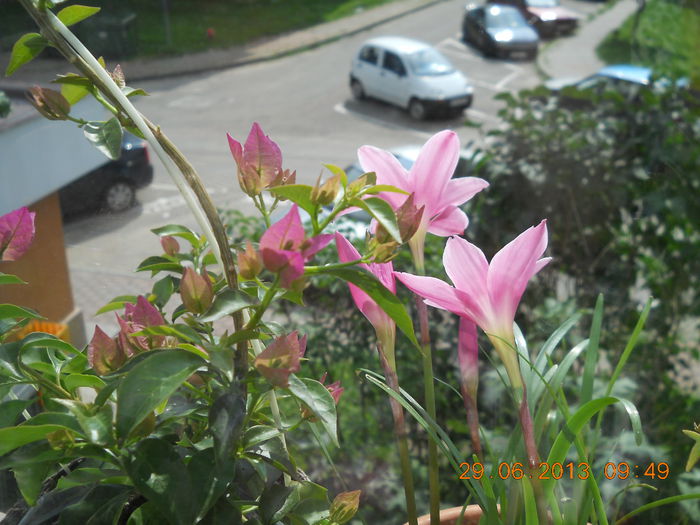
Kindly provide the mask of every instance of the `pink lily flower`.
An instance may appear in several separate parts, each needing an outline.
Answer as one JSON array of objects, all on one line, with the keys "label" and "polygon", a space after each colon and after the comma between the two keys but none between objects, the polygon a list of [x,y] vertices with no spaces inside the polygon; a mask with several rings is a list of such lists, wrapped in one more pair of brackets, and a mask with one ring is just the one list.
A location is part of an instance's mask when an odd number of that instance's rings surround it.
[{"label": "pink lily flower", "polygon": [[241,187],[248,195],[254,196],[273,183],[282,172],[282,154],[279,146],[265,134],[258,123],[254,123],[247,138],[244,146],[233,138],[227,132],[227,137],[230,149],[238,168],[238,176]]},{"label": "pink lily flower", "polygon": [[546,221],[542,221],[538,226],[529,228],[497,253],[489,265],[483,253],[478,247],[459,237],[453,237],[448,240],[443,256],[443,263],[447,274],[455,286],[450,285],[436,278],[417,276],[406,273],[395,272],[396,277],[410,289],[423,298],[428,305],[447,310],[471,320],[485,332],[506,364],[510,375],[515,372],[517,364],[513,326],[516,310],[529,280],[549,262],[551,258],[540,258],[547,247],[547,234]]},{"label": "pink lily flower", "polygon": [[[377,337],[386,353],[391,356],[390,364],[395,367],[393,353],[396,327],[394,322],[379,306],[371,297],[358,287],[352,284],[348,283],[352,298],[356,306],[374,327]],[[373,273],[385,287],[394,294],[396,293],[396,285],[392,262],[386,263],[373,263],[367,264],[363,263],[357,265]],[[361,255],[349,241],[339,233],[335,232],[336,245],[340,262],[349,262],[361,259]]]},{"label": "pink lily flower", "polygon": [[[399,188],[410,194],[415,194],[415,207],[425,206],[422,222],[419,230],[424,238],[425,231],[441,236],[462,234],[468,225],[468,219],[465,213],[457,207],[469,200],[477,193],[489,185],[485,180],[475,177],[468,177],[452,179],[459,157],[460,146],[458,137],[453,131],[445,130],[436,134],[428,140],[421,150],[411,170],[407,171],[391,153],[371,146],[362,146],[357,152],[363,170],[376,172],[377,184],[388,184]],[[408,197],[402,194],[385,192],[380,194],[395,209],[399,208]]]},{"label": "pink lily flower", "polygon": [[0,261],[16,261],[28,250],[34,238],[35,230],[34,220],[36,213],[29,211],[27,207],[22,207],[0,217]]},{"label": "pink lily flower", "polygon": [[283,218],[271,226],[262,236],[259,244],[261,257],[265,268],[274,273],[279,273],[281,278],[281,285],[285,288],[289,288],[294,280],[302,276],[304,271],[304,262],[309,260],[332,240],[332,234],[323,234],[307,239],[299,214],[296,203]]}]

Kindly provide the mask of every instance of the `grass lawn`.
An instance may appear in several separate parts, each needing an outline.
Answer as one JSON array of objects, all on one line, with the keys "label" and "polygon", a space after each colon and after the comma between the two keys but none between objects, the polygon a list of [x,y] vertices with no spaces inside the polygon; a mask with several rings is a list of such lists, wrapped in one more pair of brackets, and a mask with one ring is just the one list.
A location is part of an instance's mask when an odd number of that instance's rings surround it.
[{"label": "grass lawn", "polygon": [[[103,0],[99,2],[84,0],[78,3],[102,6],[103,11],[95,17],[77,26],[79,35],[86,40],[86,44],[98,53],[105,53],[104,47],[109,46],[128,49],[130,55],[145,56],[164,54],[178,54],[246,43],[262,37],[275,35],[348,16],[361,9],[367,9],[396,0],[168,0],[172,41],[167,43],[162,0]],[[0,0],[0,43],[5,47],[12,44],[22,32],[35,30],[31,21],[17,3]],[[136,17],[125,33],[129,41],[127,45],[116,43],[111,37],[101,42],[92,42],[91,37],[100,32],[107,17],[113,15],[120,17],[129,12],[136,13]],[[214,31],[213,39],[207,36],[208,28]],[[106,40],[113,40],[110,45]]]},{"label": "grass lawn", "polygon": [[700,82],[700,0],[681,0],[677,1],[657,0],[647,0],[645,8],[639,18],[635,39],[633,36],[636,14],[631,16],[619,29],[611,33],[597,48],[598,56],[607,64],[630,63],[648,66],[658,73],[669,76],[693,78],[694,82]]}]

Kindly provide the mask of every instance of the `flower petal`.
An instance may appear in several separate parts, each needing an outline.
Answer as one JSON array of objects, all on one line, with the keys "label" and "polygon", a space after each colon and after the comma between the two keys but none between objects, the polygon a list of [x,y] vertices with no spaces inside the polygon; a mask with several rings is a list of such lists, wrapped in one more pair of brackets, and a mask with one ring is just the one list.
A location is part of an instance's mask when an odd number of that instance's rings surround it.
[{"label": "flower petal", "polygon": [[418,295],[426,299],[426,303],[432,306],[450,311],[458,315],[467,316],[472,313],[466,311],[461,299],[462,294],[458,294],[456,289],[441,280],[432,277],[416,276],[408,273],[400,272],[394,272],[395,277],[402,282],[405,286]]},{"label": "flower petal", "polygon": [[460,317],[458,345],[458,358],[462,380],[467,387],[471,387],[470,391],[475,392],[478,381],[478,344],[476,324],[472,320],[465,317]]},{"label": "flower petal", "polygon": [[329,244],[333,238],[333,234],[321,234],[309,239],[304,243],[306,245],[302,251],[302,255],[306,261],[310,260],[315,254]]},{"label": "flower petal", "polygon": [[291,288],[292,282],[303,275],[304,271],[304,262],[302,256],[297,252],[287,252],[289,256],[287,265],[280,271],[280,283],[283,288]]},{"label": "flower petal", "polygon": [[494,311],[498,312],[504,323],[508,320],[512,323],[519,302],[530,278],[545,265],[538,261],[547,246],[547,235],[546,220],[543,220],[538,226],[529,228],[500,250],[493,258],[490,265],[487,280],[487,285]]},{"label": "flower petal", "polygon": [[243,157],[243,148],[241,144],[237,141],[227,132],[227,137],[231,153],[238,166],[240,171],[242,169]]},{"label": "flower petal", "polygon": [[434,135],[427,141],[421,150],[415,163],[409,173],[412,188],[408,193],[416,192],[415,205],[426,205],[425,213],[430,216],[440,213],[449,202],[442,201],[444,191],[455,170],[459,156],[459,140],[457,135],[454,131],[445,130]]},{"label": "flower petal", "polygon": [[481,306],[482,312],[491,312],[490,299],[486,285],[489,268],[488,263],[483,253],[478,247],[459,237],[452,237],[447,241],[443,256],[443,264],[446,272],[456,288],[470,296],[473,300]]},{"label": "flower petal", "polygon": [[441,236],[459,235],[463,234],[469,223],[467,216],[461,209],[451,205],[449,205],[439,214],[431,219],[428,226],[428,232]]},{"label": "flower petal", "polygon": [[475,195],[490,185],[486,180],[476,177],[463,177],[449,180],[446,186],[443,196],[444,202],[457,206],[461,205],[468,201]]},{"label": "flower petal", "polygon": [[[375,172],[377,177],[377,184],[381,184],[392,185],[409,193],[413,193],[412,184],[405,169],[399,162],[393,154],[384,150],[371,146],[362,146],[358,151],[358,157],[363,170],[370,172]],[[402,194],[389,192],[382,192],[379,196],[389,202],[395,210],[406,200],[407,196]]]},{"label": "flower petal", "polygon": [[252,125],[250,132],[246,141],[243,155],[246,164],[253,166],[260,175],[263,181],[263,186],[265,186],[275,179],[282,170],[282,154],[278,145],[267,136],[257,122]]}]

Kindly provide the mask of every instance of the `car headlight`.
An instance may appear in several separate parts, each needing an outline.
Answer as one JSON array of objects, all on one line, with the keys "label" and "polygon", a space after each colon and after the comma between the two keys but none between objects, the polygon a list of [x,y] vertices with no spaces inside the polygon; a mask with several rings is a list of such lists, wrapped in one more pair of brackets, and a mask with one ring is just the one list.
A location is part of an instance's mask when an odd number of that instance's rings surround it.
[{"label": "car headlight", "polygon": [[552,12],[546,12],[541,15],[541,20],[545,22],[554,21],[557,17],[556,13]]},{"label": "car headlight", "polygon": [[510,30],[501,30],[503,31],[499,31],[494,35],[494,39],[499,42],[507,42],[512,40],[513,38],[513,32]]}]

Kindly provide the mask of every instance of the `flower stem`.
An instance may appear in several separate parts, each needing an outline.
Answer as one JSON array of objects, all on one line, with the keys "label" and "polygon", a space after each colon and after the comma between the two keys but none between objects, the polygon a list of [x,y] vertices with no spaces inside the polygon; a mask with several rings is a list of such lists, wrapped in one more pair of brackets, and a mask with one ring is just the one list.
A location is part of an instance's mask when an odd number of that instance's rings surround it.
[{"label": "flower stem", "polygon": [[[389,398],[394,422],[394,431],[399,451],[406,503],[408,519],[409,525],[417,525],[417,512],[415,500],[415,492],[412,472],[410,464],[410,460],[404,414],[402,406],[397,400],[390,396]],[[395,362],[390,364],[380,342],[377,347],[381,363],[384,370],[388,386],[394,390],[397,394],[400,394],[400,390]]]},{"label": "flower stem", "polygon": [[466,385],[462,382],[461,389],[469,428],[473,451],[483,464],[485,459],[484,459],[482,446],[480,438],[479,427],[479,421],[476,397],[471,395]]}]

